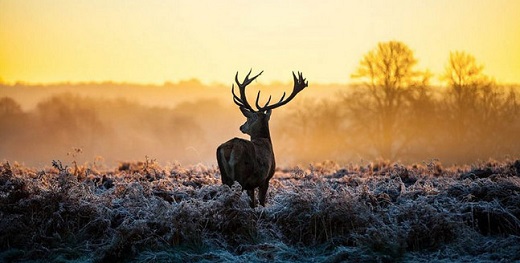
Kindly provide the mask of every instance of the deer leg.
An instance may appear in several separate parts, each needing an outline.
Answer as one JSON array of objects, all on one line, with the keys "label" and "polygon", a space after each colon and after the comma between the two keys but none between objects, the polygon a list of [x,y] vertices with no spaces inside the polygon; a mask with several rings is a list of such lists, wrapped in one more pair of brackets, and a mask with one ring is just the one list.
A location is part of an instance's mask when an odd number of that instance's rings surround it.
[{"label": "deer leg", "polygon": [[220,146],[217,150],[217,160],[221,176],[222,183],[227,185],[230,187],[233,185],[234,181],[231,173],[229,172],[232,170],[229,166],[229,164],[225,157],[225,149],[221,147]]},{"label": "deer leg", "polygon": [[254,208],[256,206],[255,197],[255,190],[253,189],[251,190],[247,190],[247,192],[251,200],[250,204],[251,208]]},{"label": "deer leg", "polygon": [[269,182],[267,179],[261,186],[260,184],[259,191],[259,199],[260,205],[264,206],[265,207],[266,198],[267,190],[268,190]]}]

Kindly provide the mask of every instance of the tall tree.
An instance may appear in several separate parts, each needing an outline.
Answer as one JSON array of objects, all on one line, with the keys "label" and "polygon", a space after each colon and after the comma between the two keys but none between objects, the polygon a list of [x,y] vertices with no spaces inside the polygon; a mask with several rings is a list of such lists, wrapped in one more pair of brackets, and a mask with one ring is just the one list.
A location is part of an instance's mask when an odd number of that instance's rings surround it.
[{"label": "tall tree", "polygon": [[489,77],[483,73],[484,66],[478,63],[473,55],[460,51],[450,52],[449,59],[444,73],[441,78],[448,87],[444,104],[444,117],[450,131],[446,139],[450,149],[453,153],[462,156],[477,152],[482,154],[481,159],[501,154],[505,154],[503,146],[512,144],[502,140],[509,140],[511,136],[505,136],[510,129],[516,129],[514,123],[518,122],[518,104],[516,100],[516,94],[512,89],[508,92],[505,88],[498,85]]},{"label": "tall tree", "polygon": [[345,105],[350,113],[351,121],[351,128],[364,131],[359,134],[365,134],[375,150],[374,155],[392,159],[403,154],[414,136],[406,130],[411,121],[410,117],[412,101],[418,97],[422,97],[421,93],[428,84],[430,74],[416,69],[417,61],[411,49],[402,42],[394,41],[378,43],[376,48],[367,53],[363,58],[352,78],[360,80],[362,84],[351,94],[346,98]]},{"label": "tall tree", "polygon": [[483,69],[482,65],[477,64],[476,59],[470,54],[463,52],[456,51],[450,53],[448,64],[445,69],[444,75],[441,77],[448,86],[448,100],[447,100],[449,112],[447,118],[455,122],[454,129],[454,140],[462,142],[468,137],[466,133],[468,128],[475,119],[477,114],[477,103],[479,96],[479,91],[485,86],[491,85],[489,79],[482,73]]}]

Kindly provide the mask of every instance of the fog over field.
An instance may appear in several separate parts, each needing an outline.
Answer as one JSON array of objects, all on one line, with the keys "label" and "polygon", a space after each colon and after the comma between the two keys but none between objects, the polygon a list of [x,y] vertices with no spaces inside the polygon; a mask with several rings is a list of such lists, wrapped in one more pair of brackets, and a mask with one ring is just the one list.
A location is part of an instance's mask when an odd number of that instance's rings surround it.
[{"label": "fog over field", "polygon": [[[184,165],[198,164],[216,165],[215,152],[218,145],[234,137],[249,138],[237,129],[246,120],[232,101],[230,85],[204,84],[196,80],[166,84],[160,86],[117,83],[68,83],[49,85],[16,84],[0,86],[0,106],[1,140],[0,159],[15,161],[34,167],[48,166],[55,159],[79,162],[102,162],[108,167],[115,167],[119,162],[141,160],[147,157],[163,164],[179,162]],[[457,105],[449,105],[449,94],[444,87],[431,87],[404,108],[392,125],[393,143],[384,149],[384,141],[374,136],[385,122],[357,86],[342,84],[315,84],[311,85],[292,102],[281,108],[274,110],[270,125],[275,152],[279,165],[285,166],[332,160],[340,163],[363,162],[381,158],[408,163],[439,159],[445,164],[460,164],[493,158],[499,160],[520,155],[520,141],[516,138],[520,131],[520,121],[517,112],[518,102],[509,98],[519,95],[515,87],[497,87],[496,92],[481,98],[483,103],[491,99],[489,106],[476,104],[470,112],[454,115],[452,108]],[[292,83],[254,83],[248,91],[249,98],[255,98],[257,91],[262,90],[260,101],[265,101],[269,94],[276,98],[292,89]]]},{"label": "fog over field", "polygon": [[[30,166],[42,167],[49,164],[52,159],[71,160],[71,153],[81,149],[74,157],[79,163],[103,160],[106,165],[112,167],[123,161],[141,160],[146,156],[157,160],[162,164],[177,162],[184,164],[215,164],[215,151],[218,145],[236,136],[246,138],[238,129],[245,119],[232,101],[231,88],[220,84],[205,85],[196,80],[177,83],[166,83],[162,86],[107,83],[36,85],[21,84],[0,86],[1,107],[0,120],[4,128],[0,133],[4,146],[0,151],[0,158],[23,163]],[[319,85],[319,91],[314,90],[303,96],[300,105],[307,97],[322,98],[338,94],[348,86],[342,85]],[[271,85],[257,85],[265,94],[282,95],[283,91],[292,89],[289,84],[278,83]],[[296,106],[274,112],[273,131],[289,112],[299,110]],[[283,145],[281,136],[283,132],[275,131],[274,141]]]}]

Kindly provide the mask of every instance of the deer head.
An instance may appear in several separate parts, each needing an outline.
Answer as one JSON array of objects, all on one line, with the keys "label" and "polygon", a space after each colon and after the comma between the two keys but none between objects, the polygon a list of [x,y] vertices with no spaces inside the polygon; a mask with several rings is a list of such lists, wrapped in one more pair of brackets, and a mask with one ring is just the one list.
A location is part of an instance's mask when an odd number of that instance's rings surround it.
[{"label": "deer head", "polygon": [[259,103],[260,95],[261,91],[258,92],[255,104],[257,109],[253,109],[249,103],[246,96],[245,90],[248,85],[263,73],[263,71],[251,78],[249,78],[252,71],[251,69],[241,84],[238,78],[238,71],[235,76],[235,81],[239,90],[239,96],[236,95],[234,91],[234,83],[232,87],[233,100],[239,107],[241,111],[248,120],[239,128],[242,132],[251,136],[251,138],[258,137],[269,137],[268,123],[272,110],[284,105],[290,101],[303,89],[308,86],[308,82],[303,78],[302,73],[298,72],[298,77],[293,73],[294,85],[293,90],[290,96],[284,100],[286,93],[284,92],[280,100],[276,103],[269,105],[272,97],[270,96],[264,106],[260,106]]},{"label": "deer head", "polygon": [[253,137],[265,137],[268,130],[265,129],[265,127],[268,127],[268,123],[271,115],[271,110],[266,111],[265,113],[261,112],[252,112],[243,108],[240,108],[241,112],[247,119],[244,124],[240,126],[240,131]]}]

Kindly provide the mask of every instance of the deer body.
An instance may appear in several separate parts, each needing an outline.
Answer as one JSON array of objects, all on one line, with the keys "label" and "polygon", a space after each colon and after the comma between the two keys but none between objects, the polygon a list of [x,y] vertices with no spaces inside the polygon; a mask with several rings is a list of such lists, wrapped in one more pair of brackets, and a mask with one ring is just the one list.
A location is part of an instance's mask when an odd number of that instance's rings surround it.
[{"label": "deer body", "polygon": [[231,186],[235,181],[239,182],[243,189],[248,191],[251,201],[251,206],[255,207],[255,199],[254,192],[255,188],[259,188],[259,201],[261,205],[265,205],[265,197],[267,192],[269,180],[274,176],[275,165],[275,161],[271,143],[267,139],[262,139],[250,141],[238,138],[234,138],[223,144],[217,150],[217,157],[223,183]]},{"label": "deer body", "polygon": [[265,106],[261,107],[258,103],[260,92],[258,94],[256,102],[257,111],[253,110],[247,101],[245,94],[245,87],[258,77],[262,72],[249,80],[250,71],[242,84],[238,80],[238,72],[235,78],[237,84],[240,90],[240,98],[234,94],[234,85],[232,91],[234,98],[234,102],[239,106],[241,111],[248,120],[239,129],[244,133],[250,135],[251,139],[250,141],[238,138],[234,138],[224,143],[217,148],[216,156],[221,174],[222,183],[232,187],[235,180],[241,185],[243,190],[247,190],[251,200],[250,206],[255,208],[255,189],[259,187],[259,201],[262,206],[265,206],[266,196],[269,184],[269,180],[273,177],[276,166],[272,143],[268,124],[272,109],[283,105],[289,101],[300,91],[308,85],[304,80],[300,72],[299,79],[293,74],[295,86],[291,95],[284,102],[285,93],[277,104],[269,105],[270,97]]}]

